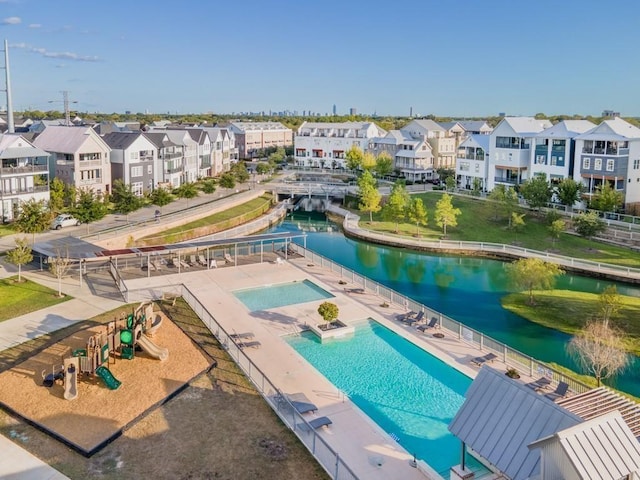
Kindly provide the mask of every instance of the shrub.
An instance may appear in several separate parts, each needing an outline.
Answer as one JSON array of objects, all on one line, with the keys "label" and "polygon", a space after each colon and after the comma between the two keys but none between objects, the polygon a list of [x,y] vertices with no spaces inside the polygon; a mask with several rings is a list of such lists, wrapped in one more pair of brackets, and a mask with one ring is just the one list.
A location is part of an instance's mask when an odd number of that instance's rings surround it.
[{"label": "shrub", "polygon": [[339,309],[337,305],[333,303],[325,301],[319,305],[318,310],[317,310],[321,317],[327,322],[332,322],[337,318],[339,313]]}]

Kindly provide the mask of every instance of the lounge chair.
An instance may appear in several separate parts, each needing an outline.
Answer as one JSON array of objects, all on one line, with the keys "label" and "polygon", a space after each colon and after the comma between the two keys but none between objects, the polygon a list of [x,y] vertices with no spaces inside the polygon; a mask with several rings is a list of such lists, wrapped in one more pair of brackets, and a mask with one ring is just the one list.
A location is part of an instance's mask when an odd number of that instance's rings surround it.
[{"label": "lounge chair", "polygon": [[535,390],[547,388],[550,385],[551,381],[549,378],[545,377],[540,377],[540,378],[534,381],[524,384],[528,387]]},{"label": "lounge chair", "polygon": [[191,266],[187,262],[181,259],[179,262],[182,267],[183,268],[187,269]]},{"label": "lounge chair", "polygon": [[415,318],[411,318],[404,321],[406,323],[407,323],[412,326],[418,323],[422,322],[423,319],[425,314],[424,311],[420,311],[416,316]]},{"label": "lounge chair", "polygon": [[194,255],[190,255],[189,258],[189,264],[192,266],[196,266],[197,264],[196,256]]},{"label": "lounge chair", "polygon": [[198,263],[206,268],[207,264],[205,257],[201,254],[199,255],[198,256]]},{"label": "lounge chair", "polygon": [[244,332],[242,333],[235,333],[228,335],[233,339],[250,339],[255,337],[253,336],[255,336],[253,332]]},{"label": "lounge chair", "polygon": [[249,342],[238,342],[237,344],[238,348],[242,349],[249,348],[256,348],[256,349],[261,347],[261,343],[258,341],[251,341]]},{"label": "lounge chair", "polygon": [[316,405],[312,403],[308,402],[296,401],[290,401],[291,405],[295,408],[298,413],[302,414],[310,412],[316,412],[318,409]]},{"label": "lounge chair", "polygon": [[327,426],[332,424],[332,422],[329,418],[325,416],[326,417],[320,417],[312,420],[306,423],[297,424],[298,427],[303,430],[309,430],[309,427],[315,430],[322,427]]},{"label": "lounge chair", "polygon": [[403,314],[399,314],[396,316],[396,320],[405,322],[407,319],[414,318],[418,313],[414,311],[410,311]]},{"label": "lounge chair", "polygon": [[553,401],[565,397],[568,391],[569,387],[570,386],[566,383],[561,381],[553,392],[546,393],[544,396],[549,399]]},{"label": "lounge chair", "polygon": [[490,352],[483,356],[472,359],[471,362],[472,363],[478,366],[482,366],[483,364],[487,362],[491,362],[497,358],[498,358],[496,354]]},{"label": "lounge chair", "polygon": [[216,259],[212,259],[210,262],[210,264],[209,268],[213,269],[218,267]]},{"label": "lounge chair", "polygon": [[418,329],[419,330],[423,332],[425,332],[429,329],[434,328],[439,328],[438,321],[438,317],[432,317],[428,324],[419,326]]},{"label": "lounge chair", "polygon": [[234,263],[234,261],[230,254],[229,253],[225,253],[224,256],[224,260],[225,258],[226,263]]}]

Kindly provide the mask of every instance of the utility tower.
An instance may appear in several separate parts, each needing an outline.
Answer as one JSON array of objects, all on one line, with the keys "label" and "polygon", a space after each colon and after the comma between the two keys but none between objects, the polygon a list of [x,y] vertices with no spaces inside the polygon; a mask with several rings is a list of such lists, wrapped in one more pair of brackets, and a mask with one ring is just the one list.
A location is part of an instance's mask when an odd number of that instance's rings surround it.
[{"label": "utility tower", "polygon": [[[77,103],[77,101],[69,101],[69,92],[65,90],[61,92],[63,96],[63,104],[65,116],[65,126],[69,126],[71,125],[69,104],[72,103]],[[56,103],[57,101],[52,100],[47,103]]]}]

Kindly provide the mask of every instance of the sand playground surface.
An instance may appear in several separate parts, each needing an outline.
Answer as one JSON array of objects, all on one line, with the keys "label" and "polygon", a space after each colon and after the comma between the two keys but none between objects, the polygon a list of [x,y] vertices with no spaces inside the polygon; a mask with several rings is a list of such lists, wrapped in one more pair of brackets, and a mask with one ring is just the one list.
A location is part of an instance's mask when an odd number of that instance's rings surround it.
[{"label": "sand playground surface", "polygon": [[62,358],[70,356],[73,349],[85,348],[87,341],[93,334],[106,332],[105,325],[91,327],[77,332],[0,375],[0,403],[35,426],[58,438],[85,455],[93,454],[155,407],[182,390],[192,379],[212,365],[213,361],[172,322],[166,316],[152,339],[155,344],[169,350],[168,360],[160,361],[151,357],[144,352],[136,352],[134,359],[130,360],[110,357],[108,368],[122,384],[117,390],[109,390],[98,376],[80,375],[77,382],[78,396],[72,400],[65,400],[63,381],[56,381],[51,388],[43,387],[43,374],[51,373],[53,364],[61,368]]}]

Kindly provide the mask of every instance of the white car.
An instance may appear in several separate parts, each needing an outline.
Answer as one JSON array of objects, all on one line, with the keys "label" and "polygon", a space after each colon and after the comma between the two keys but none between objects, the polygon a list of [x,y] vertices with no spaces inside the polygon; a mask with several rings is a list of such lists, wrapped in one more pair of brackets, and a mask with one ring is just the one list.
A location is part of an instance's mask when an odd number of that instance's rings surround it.
[{"label": "white car", "polygon": [[73,226],[77,226],[82,223],[70,214],[61,214],[56,217],[53,221],[51,225],[51,229],[59,230],[63,227]]}]

